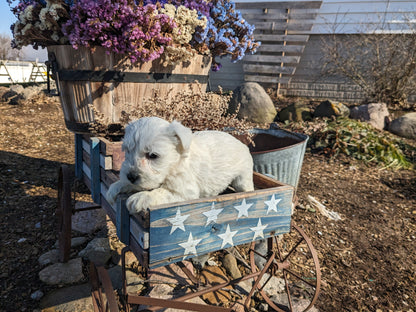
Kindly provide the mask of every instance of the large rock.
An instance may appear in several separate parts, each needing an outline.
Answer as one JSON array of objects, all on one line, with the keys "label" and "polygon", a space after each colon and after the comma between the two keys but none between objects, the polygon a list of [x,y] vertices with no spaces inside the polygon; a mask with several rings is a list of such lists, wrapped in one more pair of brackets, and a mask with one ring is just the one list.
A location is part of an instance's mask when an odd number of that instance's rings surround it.
[{"label": "large rock", "polygon": [[108,238],[95,238],[89,242],[85,248],[79,252],[79,256],[87,259],[92,262],[96,264],[101,265],[105,264],[111,257],[111,249]]},{"label": "large rock", "polygon": [[292,104],[291,104],[284,108],[278,113],[278,117],[279,121],[285,122],[286,121],[304,121],[311,120],[312,116],[309,107],[305,104],[297,102]]},{"label": "large rock", "polygon": [[232,99],[230,100],[228,112],[231,113],[235,113],[240,104],[240,108],[237,114],[237,118],[243,118],[245,117],[250,121],[257,123],[272,123],[276,116],[276,111],[273,102],[262,86],[257,83],[251,82],[247,82],[234,90]]},{"label": "large rock", "polygon": [[39,276],[40,280],[50,285],[66,284],[70,284],[75,283],[81,281],[84,277],[82,269],[82,258],[77,258],[68,261],[67,263],[56,263],[49,266],[45,268],[39,272]]},{"label": "large rock", "polygon": [[[89,234],[94,232],[105,227],[106,225],[106,214],[104,209],[96,209],[92,210],[88,210],[80,211],[73,215],[71,220],[72,222],[72,229],[83,234]],[[92,205],[91,203],[80,201],[76,203],[76,208],[79,209],[88,207]]]},{"label": "large rock", "polygon": [[389,116],[389,112],[385,103],[372,103],[370,104],[366,104],[354,107],[350,110],[350,117],[353,119],[357,119],[361,121],[367,122],[377,129],[382,130],[387,126]]},{"label": "large rock", "polygon": [[333,116],[336,117],[348,117],[350,113],[350,112],[349,108],[345,105],[343,103],[329,100],[328,100],[321,102],[316,108],[314,112],[314,117],[328,117],[328,118]]},{"label": "large rock", "polygon": [[397,135],[408,138],[416,139],[416,112],[411,112],[413,113],[408,113],[398,118],[393,120],[390,124],[389,129],[389,131]]}]

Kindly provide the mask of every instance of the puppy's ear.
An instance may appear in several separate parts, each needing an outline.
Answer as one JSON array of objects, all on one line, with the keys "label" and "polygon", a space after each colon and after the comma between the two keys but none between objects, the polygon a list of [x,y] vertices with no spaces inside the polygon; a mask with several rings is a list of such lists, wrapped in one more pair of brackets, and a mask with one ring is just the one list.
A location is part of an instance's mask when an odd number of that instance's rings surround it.
[{"label": "puppy's ear", "polygon": [[176,121],[173,121],[169,126],[169,130],[172,135],[177,137],[178,139],[180,152],[185,156],[188,153],[192,139],[192,130],[184,126],[180,123]]}]

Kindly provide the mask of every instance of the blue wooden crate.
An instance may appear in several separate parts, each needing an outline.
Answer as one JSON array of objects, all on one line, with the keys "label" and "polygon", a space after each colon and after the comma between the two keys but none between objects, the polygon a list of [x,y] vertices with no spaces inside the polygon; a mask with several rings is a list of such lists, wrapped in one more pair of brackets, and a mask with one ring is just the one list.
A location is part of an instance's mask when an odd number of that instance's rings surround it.
[{"label": "blue wooden crate", "polygon": [[125,200],[120,200],[117,207],[117,230],[120,240],[126,244],[131,244],[133,239],[140,245],[142,252],[146,252],[146,267],[154,268],[226,248],[289,232],[290,226],[294,188],[254,172],[255,185],[266,187],[252,192],[234,193],[208,198],[157,206],[135,215],[129,215],[125,205]]},{"label": "blue wooden crate", "polygon": [[[294,187],[285,184],[258,173],[254,173],[253,178],[256,190],[251,192],[237,193],[230,193],[213,197],[194,200],[153,207],[134,215],[130,215],[125,205],[126,197],[120,197],[117,203],[112,206],[105,199],[105,194],[109,186],[118,179],[117,171],[112,168],[118,168],[123,159],[104,161],[116,153],[108,146],[111,142],[100,139],[100,147],[96,148],[97,140],[85,138],[84,143],[84,151],[82,167],[84,180],[93,192],[93,199],[102,206],[116,225],[119,239],[131,248],[144,267],[153,268],[223,249],[280,234],[289,233],[290,227]],[[100,157],[89,157],[87,151],[93,154],[95,150],[100,150]],[[101,161],[91,161],[95,159],[101,159]],[[101,186],[97,192],[97,185]]]}]

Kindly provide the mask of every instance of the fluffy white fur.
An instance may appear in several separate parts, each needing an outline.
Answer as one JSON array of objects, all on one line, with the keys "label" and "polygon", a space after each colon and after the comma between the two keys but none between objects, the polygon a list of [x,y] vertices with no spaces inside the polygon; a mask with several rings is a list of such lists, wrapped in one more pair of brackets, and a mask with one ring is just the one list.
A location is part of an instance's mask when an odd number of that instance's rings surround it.
[{"label": "fluffy white fur", "polygon": [[106,196],[109,203],[114,204],[118,193],[135,193],[127,199],[127,207],[130,213],[135,213],[147,208],[158,205],[218,195],[230,185],[240,192],[253,190],[253,162],[248,147],[232,136],[226,133],[217,131],[204,131],[192,133],[190,129],[175,121],[171,123],[156,117],[144,117],[127,125],[122,147],[125,153],[125,160],[122,165],[120,173],[120,180],[111,185]]}]

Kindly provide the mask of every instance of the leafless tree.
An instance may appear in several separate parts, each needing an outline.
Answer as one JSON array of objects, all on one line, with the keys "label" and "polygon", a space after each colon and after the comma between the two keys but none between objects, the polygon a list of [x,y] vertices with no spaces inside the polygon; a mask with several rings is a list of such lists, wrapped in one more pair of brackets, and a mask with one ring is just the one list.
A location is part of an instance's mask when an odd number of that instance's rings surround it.
[{"label": "leafless tree", "polygon": [[408,100],[409,96],[416,94],[416,28],[414,23],[406,23],[404,29],[389,30],[343,35],[333,35],[331,40],[326,40],[321,44],[326,63],[323,73],[346,77],[362,88],[367,101],[375,101],[384,102],[393,107],[404,107],[409,105]]},{"label": "leafless tree", "polygon": [[20,50],[14,49],[11,47],[11,37],[6,34],[0,34],[0,60],[15,60],[18,58],[22,58],[24,53]]}]

